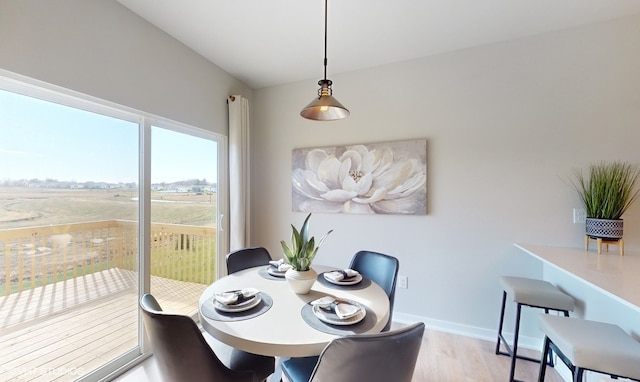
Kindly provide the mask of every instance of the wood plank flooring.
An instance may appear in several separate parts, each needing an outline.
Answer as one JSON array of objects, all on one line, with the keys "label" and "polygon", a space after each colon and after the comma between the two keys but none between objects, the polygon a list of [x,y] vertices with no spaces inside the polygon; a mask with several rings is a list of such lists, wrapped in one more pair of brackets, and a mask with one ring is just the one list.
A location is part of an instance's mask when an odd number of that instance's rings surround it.
[{"label": "wood plank flooring", "polygon": [[[412,382],[502,382],[508,380],[510,360],[507,356],[494,355],[495,343],[463,336],[427,329],[424,335]],[[159,372],[153,356],[113,381],[115,382],[155,382],[159,380]],[[539,364],[531,362],[518,360],[516,368],[516,378],[528,382],[537,381],[538,370]],[[546,382],[564,382],[553,368],[547,368]],[[528,356],[535,356],[535,352],[525,351]]]},{"label": "wood plank flooring", "polygon": [[[510,357],[495,354],[495,342],[483,340],[427,329],[424,336],[412,382],[482,382],[507,381],[510,369]],[[518,360],[516,364],[516,379],[523,381],[537,381],[539,364],[533,362]],[[564,382],[553,368],[548,368],[545,381],[550,382]],[[537,352],[521,348],[523,354],[537,357]]]},{"label": "wood plank flooring", "polygon": [[[135,273],[118,269],[111,269],[102,272],[8,296],[0,297],[0,381],[70,381],[79,376],[73,370],[89,371],[115,356],[137,345],[137,282]],[[509,373],[509,357],[494,355],[494,343],[427,329],[425,333],[414,376],[413,382],[481,382],[506,381]],[[206,286],[152,277],[152,292],[160,297],[160,303],[167,310],[190,314],[197,309],[198,298]],[[153,357],[116,380],[120,382],[156,382]],[[538,364],[518,360],[516,375],[519,380],[532,381],[537,380]],[[549,369],[546,381],[561,382],[562,380],[553,369]],[[56,376],[52,371],[68,371]]]},{"label": "wood plank flooring", "polygon": [[[67,381],[72,380],[137,345],[137,330],[138,326],[136,273],[113,268],[102,272],[7,296],[0,297],[0,381]],[[150,288],[164,309],[189,314],[196,311],[199,297],[206,286],[153,277]]]}]

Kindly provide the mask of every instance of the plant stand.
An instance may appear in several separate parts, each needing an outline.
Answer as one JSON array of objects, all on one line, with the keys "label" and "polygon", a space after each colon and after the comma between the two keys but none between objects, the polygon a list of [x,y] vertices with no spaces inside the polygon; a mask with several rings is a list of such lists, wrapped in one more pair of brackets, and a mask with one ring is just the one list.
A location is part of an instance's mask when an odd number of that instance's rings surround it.
[{"label": "plant stand", "polygon": [[618,245],[620,257],[624,255],[624,241],[622,238],[618,239],[611,239],[595,238],[588,236],[590,235],[585,235],[585,251],[589,251],[589,245],[591,241],[595,241],[597,244],[597,248],[598,254],[602,254],[602,245],[604,244],[607,253],[609,249],[609,244]]}]

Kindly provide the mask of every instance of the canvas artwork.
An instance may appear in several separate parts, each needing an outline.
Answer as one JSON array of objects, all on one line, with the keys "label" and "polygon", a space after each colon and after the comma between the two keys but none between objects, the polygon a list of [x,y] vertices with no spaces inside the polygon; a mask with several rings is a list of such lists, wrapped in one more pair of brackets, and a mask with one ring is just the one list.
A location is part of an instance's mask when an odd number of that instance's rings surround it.
[{"label": "canvas artwork", "polygon": [[415,140],[316,148],[294,149],[292,153],[292,211],[339,213],[426,215],[426,158],[427,154],[426,139]]}]

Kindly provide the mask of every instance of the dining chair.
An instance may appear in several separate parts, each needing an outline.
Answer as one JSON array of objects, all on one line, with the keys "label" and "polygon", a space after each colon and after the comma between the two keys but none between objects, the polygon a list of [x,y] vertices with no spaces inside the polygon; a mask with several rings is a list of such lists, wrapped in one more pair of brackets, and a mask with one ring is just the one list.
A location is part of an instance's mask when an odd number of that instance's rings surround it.
[{"label": "dining chair", "polygon": [[378,284],[385,292],[389,298],[390,305],[389,310],[389,319],[382,331],[387,331],[391,328],[396,285],[399,266],[399,259],[382,253],[364,250],[356,253],[352,258],[349,268],[356,270],[365,277]]},{"label": "dining chair", "polygon": [[248,247],[250,248],[245,248],[234,251],[226,255],[227,272],[230,274],[246,269],[262,265],[268,265],[270,260],[272,259],[267,249],[263,247]]},{"label": "dining chair", "polygon": [[411,382],[425,329],[425,324],[420,322],[391,331],[373,334],[350,335],[334,339],[325,347],[319,357],[292,358],[282,362],[283,376],[290,382],[322,382],[326,381],[339,382],[365,381],[370,382]]},{"label": "dining chair", "polygon": [[151,294],[145,294],[140,298],[140,303],[145,330],[150,341],[158,367],[164,380],[171,382],[196,381],[220,381],[255,382],[265,380],[274,370],[275,362],[274,358],[238,351],[232,348],[224,348],[220,354],[210,346],[194,321],[187,316],[163,312],[157,300]]}]

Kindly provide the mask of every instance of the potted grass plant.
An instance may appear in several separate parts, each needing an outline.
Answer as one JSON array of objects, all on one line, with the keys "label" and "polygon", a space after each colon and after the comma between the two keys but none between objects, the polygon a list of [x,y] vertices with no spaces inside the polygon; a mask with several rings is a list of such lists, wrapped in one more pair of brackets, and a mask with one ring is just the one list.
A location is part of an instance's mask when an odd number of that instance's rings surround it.
[{"label": "potted grass plant", "polygon": [[587,215],[586,222],[586,235],[592,238],[599,238],[607,240],[617,240],[623,237],[623,223],[622,216],[638,197],[640,190],[636,187],[638,178],[640,174],[640,168],[636,165],[618,161],[614,162],[603,162],[591,164],[588,172],[585,176],[582,170],[575,170],[572,182],[580,198]]},{"label": "potted grass plant", "polygon": [[320,240],[316,242],[315,237],[309,235],[309,221],[312,213],[308,214],[299,231],[293,224],[291,225],[292,231],[291,240],[289,246],[283,239],[281,242],[285,259],[292,267],[285,273],[285,277],[295,293],[301,294],[305,294],[309,292],[317,277],[317,273],[310,267],[322,243],[333,230],[328,231]]}]

